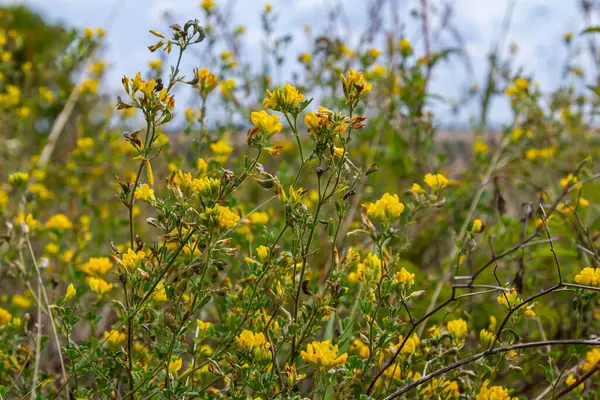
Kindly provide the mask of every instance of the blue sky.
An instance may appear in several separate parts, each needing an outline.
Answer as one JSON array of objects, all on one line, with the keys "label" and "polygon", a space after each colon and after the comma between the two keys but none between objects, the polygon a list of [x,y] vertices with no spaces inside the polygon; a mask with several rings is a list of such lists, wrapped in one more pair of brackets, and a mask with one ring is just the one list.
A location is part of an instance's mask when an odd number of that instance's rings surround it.
[{"label": "blue sky", "polygon": [[[107,79],[109,87],[114,83],[119,84],[121,74],[131,75],[142,68],[146,61],[155,58],[144,47],[154,42],[149,29],[162,29],[167,25],[161,15],[168,10],[177,22],[197,17],[202,21],[202,13],[199,7],[200,0],[30,0],[26,1],[0,0],[0,4],[27,4],[52,21],[64,23],[73,27],[100,26],[107,28],[107,50],[105,56],[110,65]],[[559,84],[566,54],[561,38],[565,32],[579,33],[586,25],[577,7],[578,0],[518,0],[505,48],[513,41],[520,45],[515,64],[527,74],[533,74],[543,87],[555,87]],[[498,35],[508,0],[455,0],[454,25],[463,38],[473,66],[474,75],[468,75],[458,63],[436,70],[431,86],[433,91],[451,100],[457,98],[473,83],[483,86],[487,65],[487,53],[494,38]],[[364,27],[367,22],[367,0],[272,0],[272,7],[279,16],[276,31],[294,35],[294,41],[288,50],[290,60],[295,61],[295,55],[309,48],[302,30],[308,23],[315,33],[326,25],[326,13],[322,12],[335,4],[343,3],[347,20],[350,25]],[[247,27],[244,43],[246,50],[244,56],[249,60],[259,51],[261,38],[260,14],[266,2],[251,0],[237,0],[232,25],[243,24]],[[395,0],[408,37],[416,39],[416,51],[422,53],[422,43],[418,42],[419,25],[417,20],[410,17],[410,11],[419,4],[419,0]],[[447,105],[436,108],[440,122],[449,125],[468,122],[469,117],[476,114],[476,108],[468,108],[457,117],[449,113]],[[510,117],[508,105],[497,101],[493,108],[491,123],[505,123]],[[351,44],[359,40],[358,34],[344,31],[344,36]],[[583,48],[586,38],[576,37],[575,44]],[[454,44],[448,35],[440,40],[447,45]],[[449,0],[429,0],[432,5],[444,4]],[[116,15],[110,26],[106,26],[112,11]],[[439,22],[433,15],[431,23],[435,27]],[[218,6],[231,0],[215,0]],[[586,57],[581,57],[580,65],[586,66]],[[183,65],[191,70],[192,65]]]}]

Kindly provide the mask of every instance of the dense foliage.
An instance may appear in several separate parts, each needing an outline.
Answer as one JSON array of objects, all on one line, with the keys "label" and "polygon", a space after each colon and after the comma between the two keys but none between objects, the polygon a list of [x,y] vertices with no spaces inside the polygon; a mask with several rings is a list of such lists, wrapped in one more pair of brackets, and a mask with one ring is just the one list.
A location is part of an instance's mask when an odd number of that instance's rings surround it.
[{"label": "dense foliage", "polygon": [[[600,390],[595,373],[600,369],[600,313],[599,198],[596,184],[598,87],[595,75],[567,64],[565,80],[556,91],[546,91],[507,59],[491,58],[492,68],[483,91],[474,87],[469,96],[482,104],[481,118],[474,124],[472,145],[454,152],[438,141],[429,82],[436,68],[456,54],[456,50],[420,54],[400,31],[383,32],[384,51],[362,42],[355,48],[333,36],[317,36],[313,49],[298,56],[300,70],[290,83],[271,84],[270,72],[284,65],[281,52],[291,38],[275,35],[276,12],[266,5],[262,15],[265,54],[273,59],[258,69],[238,59],[245,27],[227,27],[213,1],[203,1],[200,19],[172,25],[167,33],[150,29],[148,49],[158,57],[140,72],[123,75],[119,96],[101,90],[106,61],[100,59],[104,30],[89,28],[80,33],[50,26],[23,8],[0,9],[0,181],[0,395],[2,399],[271,399],[418,398],[427,399],[598,398]],[[502,96],[510,101],[514,117],[500,132],[486,134],[486,117],[489,101]],[[563,45],[576,50],[586,38],[565,34]],[[183,71],[182,60],[202,55],[195,71]],[[183,107],[185,87],[194,91],[191,105]]]}]

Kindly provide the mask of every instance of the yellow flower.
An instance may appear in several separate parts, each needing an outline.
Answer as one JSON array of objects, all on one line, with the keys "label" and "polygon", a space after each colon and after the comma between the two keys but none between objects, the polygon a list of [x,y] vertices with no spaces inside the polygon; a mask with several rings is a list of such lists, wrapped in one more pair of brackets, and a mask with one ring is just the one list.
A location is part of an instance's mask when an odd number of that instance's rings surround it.
[{"label": "yellow flower", "polygon": [[269,249],[267,246],[261,245],[256,250],[256,252],[258,256],[261,261],[265,261],[268,259],[269,253]]},{"label": "yellow flower", "polygon": [[511,292],[505,292],[501,294],[497,297],[497,302],[502,305],[503,305],[508,308],[510,307],[514,307],[518,304],[522,302],[522,301],[518,296],[516,289],[513,288]]},{"label": "yellow flower", "polygon": [[58,213],[60,214],[56,214],[48,219],[44,226],[47,229],[63,230],[67,230],[72,229],[73,225],[71,221],[64,214]]},{"label": "yellow flower", "polygon": [[[407,339],[401,351],[402,353],[406,354],[410,354],[414,353],[417,349],[418,345],[420,344],[420,340],[418,336],[417,336],[415,332],[412,336]],[[396,352],[398,347],[401,345],[404,340],[404,336],[400,336],[398,341],[398,345],[393,345],[391,346],[393,351]]]},{"label": "yellow flower", "polygon": [[122,261],[124,268],[131,269],[137,266],[141,262],[142,262],[146,255],[143,250],[136,252],[132,249],[128,249],[126,253],[122,257]]},{"label": "yellow flower", "polygon": [[220,181],[214,178],[210,178],[205,176],[205,177],[198,179],[193,179],[191,185],[192,190],[202,196],[210,197],[210,196],[218,194],[220,186]]},{"label": "yellow flower", "polygon": [[5,207],[8,203],[9,198],[6,192],[0,189],[0,210]]},{"label": "yellow flower", "polygon": [[399,217],[404,210],[404,206],[399,200],[397,194],[390,195],[389,193],[385,193],[381,198],[374,203],[369,204],[367,207],[367,212],[369,216],[382,220],[386,220],[390,221],[395,219]]},{"label": "yellow flower", "polygon": [[[488,388],[489,381],[486,380],[482,386],[479,392],[476,397],[476,400],[511,400],[508,390],[501,386],[493,386],[490,388]],[[515,396],[514,400],[519,400]]]},{"label": "yellow flower", "polygon": [[100,278],[91,277],[88,281],[88,284],[91,290],[96,293],[101,297],[106,293],[113,289],[113,283],[109,283],[104,280]]},{"label": "yellow flower", "polygon": [[359,338],[355,338],[353,342],[350,345],[351,352],[357,355],[361,358],[366,359],[368,358],[370,353],[369,346],[361,341]]},{"label": "yellow flower", "polygon": [[23,295],[19,294],[17,294],[13,296],[11,301],[13,305],[25,309],[29,308],[31,304],[31,300],[27,297]]},{"label": "yellow flower", "polygon": [[585,267],[587,268],[582,269],[580,273],[575,276],[575,281],[580,284],[585,285],[597,286],[600,281],[600,268],[593,269],[595,268]]},{"label": "yellow flower", "polygon": [[489,150],[488,146],[484,141],[478,140],[474,142],[473,146],[473,150],[475,154],[479,154],[484,155],[482,154],[486,154],[490,151]]},{"label": "yellow flower", "polygon": [[406,57],[412,54],[413,50],[412,45],[408,39],[404,38],[402,38],[399,45],[400,51],[403,56]]},{"label": "yellow flower", "polygon": [[366,81],[362,72],[354,71],[353,68],[350,68],[346,75],[341,74],[342,81],[345,95],[348,100],[352,101],[357,99],[368,94],[372,89],[372,84],[367,82]]},{"label": "yellow flower", "polygon": [[207,68],[200,70],[196,70],[196,77],[198,80],[196,84],[200,92],[200,95],[204,98],[206,98],[210,92],[214,90],[218,83],[218,77],[210,72]]},{"label": "yellow flower", "polygon": [[229,97],[236,87],[236,81],[232,79],[228,79],[220,82],[219,85],[223,96],[228,97],[228,95]]},{"label": "yellow flower", "polygon": [[263,225],[267,224],[269,220],[269,216],[266,212],[262,212],[258,211],[251,214],[247,219],[248,219],[250,223],[257,225]]},{"label": "yellow flower", "polygon": [[11,322],[12,318],[12,316],[8,311],[3,308],[0,307],[0,326],[7,325]]},{"label": "yellow flower", "polygon": [[202,321],[199,319],[197,319],[196,322],[198,330],[198,334],[201,336],[206,334],[208,330],[212,325],[210,322],[206,322]]},{"label": "yellow flower", "polygon": [[87,39],[91,39],[93,37],[94,33],[93,29],[89,27],[86,27],[84,30],[84,34]]},{"label": "yellow flower", "polygon": [[301,53],[298,58],[298,59],[300,62],[305,64],[308,65],[311,63],[312,57],[309,53]]},{"label": "yellow flower", "polygon": [[103,275],[107,272],[112,269],[112,263],[108,257],[92,257],[84,264],[79,267],[80,270],[90,275]]},{"label": "yellow flower", "polygon": [[589,371],[597,365],[600,360],[600,350],[599,348],[595,348],[590,351],[586,353],[586,360],[581,367],[581,368],[583,372],[587,372]]},{"label": "yellow flower", "polygon": [[460,392],[459,390],[458,383],[455,381],[451,381],[445,380],[442,384],[442,394],[446,396],[445,398],[447,399],[449,395],[449,397],[455,398],[460,396]]},{"label": "yellow flower", "polygon": [[27,118],[30,114],[30,110],[28,107],[24,106],[18,108],[15,113],[18,118]]},{"label": "yellow flower", "polygon": [[13,186],[19,186],[23,185],[28,182],[30,177],[28,172],[16,172],[11,174],[10,174],[8,178],[8,182]]},{"label": "yellow flower", "polygon": [[457,320],[452,320],[447,323],[447,329],[456,339],[460,339],[466,335],[468,329],[466,321],[462,319],[455,319]]},{"label": "yellow flower", "polygon": [[86,79],[81,83],[80,90],[82,94],[94,94],[97,92],[98,84],[98,80],[94,79]]},{"label": "yellow flower", "polygon": [[217,162],[222,163],[226,162],[228,158],[229,154],[233,153],[233,148],[229,145],[227,141],[222,139],[214,143],[210,144],[211,151],[215,154]]},{"label": "yellow flower", "polygon": [[182,361],[180,358],[176,357],[168,363],[168,372],[174,375],[182,368]]},{"label": "yellow flower", "polygon": [[278,85],[272,92],[267,89],[266,92],[267,97],[263,101],[263,105],[265,108],[283,112],[288,112],[296,109],[296,108],[305,98],[304,94],[299,93],[295,87],[289,84],[285,84],[282,90]]},{"label": "yellow flower", "polygon": [[196,166],[200,174],[203,175],[207,172],[208,168],[208,164],[205,159],[201,158],[198,158],[196,162]]},{"label": "yellow flower", "polygon": [[526,311],[525,309],[524,315],[525,317],[532,318],[536,317],[536,313],[531,309],[527,309]]},{"label": "yellow flower", "polygon": [[149,67],[153,69],[159,69],[162,67],[163,63],[164,62],[160,59],[155,59],[148,62]]},{"label": "yellow flower", "polygon": [[167,295],[165,287],[163,282],[159,282],[154,292],[151,297],[152,300],[156,302],[163,302],[167,301]]},{"label": "yellow flower", "polygon": [[67,301],[71,299],[72,297],[76,295],[76,291],[77,292],[72,283],[71,282],[67,288],[65,296],[65,301]]},{"label": "yellow flower", "polygon": [[126,335],[123,333],[113,329],[113,330],[104,332],[104,338],[105,342],[109,344],[111,346],[117,346],[122,343],[126,339]]},{"label": "yellow flower", "polygon": [[493,333],[488,330],[484,329],[483,328],[480,332],[480,341],[482,345],[482,346],[486,348],[490,346],[490,345],[494,339],[495,335]]},{"label": "yellow flower", "polygon": [[231,211],[228,207],[218,205],[214,208],[217,210],[219,217],[219,226],[224,229],[228,229],[231,228],[239,222],[240,218],[237,214]]},{"label": "yellow flower", "polygon": [[135,197],[136,199],[152,203],[155,199],[154,191],[148,184],[144,183],[140,187],[136,188],[135,193]]},{"label": "yellow flower", "polygon": [[484,227],[484,225],[481,219],[475,219],[473,222],[472,228],[472,232],[478,233],[483,231]]},{"label": "yellow flower", "polygon": [[440,174],[431,174],[429,173],[425,175],[424,180],[425,184],[426,184],[434,191],[436,191],[445,187],[449,184],[448,180],[444,175]]},{"label": "yellow flower", "polygon": [[423,194],[427,193],[426,192],[419,184],[415,183],[413,183],[411,189],[414,193]]},{"label": "yellow flower", "polygon": [[253,350],[260,347],[264,347],[269,348],[271,344],[267,342],[265,337],[262,332],[256,333],[256,334],[249,330],[243,330],[240,335],[235,338],[236,344],[243,349],[248,350]]},{"label": "yellow flower", "polygon": [[348,353],[344,353],[338,357],[338,345],[331,345],[331,341],[327,340],[326,341],[318,342],[314,341],[310,344],[307,345],[306,351],[302,351],[300,354],[303,360],[315,366],[317,369],[326,370],[336,366],[343,365],[346,361],[348,357]]},{"label": "yellow flower", "polygon": [[414,284],[414,282],[415,274],[408,272],[403,266],[401,270],[401,271],[396,273],[396,280],[399,282],[407,284],[410,286]]},{"label": "yellow flower", "polygon": [[271,115],[263,110],[259,112],[251,112],[251,120],[253,124],[269,137],[281,131],[282,127],[282,123],[280,121],[280,117],[275,115]]},{"label": "yellow flower", "polygon": [[210,12],[215,6],[215,2],[212,0],[203,0],[201,4],[201,6],[205,11]]},{"label": "yellow flower", "polygon": [[15,225],[19,225],[23,222],[28,226],[30,230],[34,230],[38,228],[40,225],[39,221],[38,221],[33,217],[31,213],[28,213],[26,216],[21,210],[17,216],[15,220]]}]

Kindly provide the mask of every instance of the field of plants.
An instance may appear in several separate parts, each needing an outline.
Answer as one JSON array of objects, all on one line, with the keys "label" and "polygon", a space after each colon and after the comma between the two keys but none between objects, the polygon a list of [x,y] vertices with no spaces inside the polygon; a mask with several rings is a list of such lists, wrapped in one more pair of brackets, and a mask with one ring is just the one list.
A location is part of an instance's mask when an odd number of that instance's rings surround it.
[{"label": "field of plants", "polygon": [[[459,137],[445,131],[436,114],[440,100],[430,84],[437,71],[468,60],[463,48],[431,46],[434,37],[451,30],[451,23],[432,24],[445,10],[432,8],[429,1],[414,2],[413,18],[420,27],[418,44],[406,35],[402,22],[389,26],[379,21],[395,1],[373,1],[368,23],[358,43],[347,42],[332,29],[308,32],[312,46],[285,61],[292,38],[280,32],[278,17],[288,11],[266,4],[259,15],[264,52],[245,61],[245,26],[228,22],[222,1],[202,0],[194,17],[159,27],[131,23],[129,29],[145,32],[151,62],[140,61],[136,71],[119,71],[123,80],[106,84],[105,29],[93,27],[80,30],[49,22],[24,6],[0,6],[0,400],[19,399],[230,399],[234,400],[301,399],[600,399],[600,213],[599,170],[600,54],[595,44],[600,30],[589,22],[584,32],[560,32],[563,41],[553,44],[568,53],[561,80],[551,89],[537,83],[535,71],[514,61],[519,47],[505,40],[505,31],[487,54],[469,54],[487,60],[487,75],[461,99],[475,115]],[[492,102],[508,101],[511,117],[498,129],[490,127]],[[322,10],[335,25],[340,10]],[[509,0],[505,20],[519,9]],[[590,2],[582,1],[583,18],[590,12]],[[593,62],[578,64],[581,55]]]}]

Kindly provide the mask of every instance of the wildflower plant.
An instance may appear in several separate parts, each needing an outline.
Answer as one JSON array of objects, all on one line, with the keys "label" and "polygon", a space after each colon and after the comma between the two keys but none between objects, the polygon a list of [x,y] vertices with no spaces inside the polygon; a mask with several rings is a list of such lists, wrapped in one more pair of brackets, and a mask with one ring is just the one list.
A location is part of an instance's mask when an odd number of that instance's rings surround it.
[{"label": "wildflower plant", "polygon": [[[451,51],[420,54],[403,33],[385,35],[387,48],[353,48],[342,40],[324,39],[297,57],[303,72],[297,83],[272,84],[268,68],[254,76],[236,49],[246,29],[221,23],[221,3],[205,0],[200,5],[204,20],[171,25],[167,34],[150,30],[152,60],[145,70],[122,78],[122,93],[110,104],[103,103],[100,80],[107,63],[93,59],[88,78],[70,88],[79,96],[82,113],[72,128],[72,147],[57,145],[50,130],[46,144],[33,137],[26,161],[9,154],[0,157],[0,218],[4,225],[0,248],[0,398],[245,399],[377,399],[381,398],[496,399],[563,397],[596,398],[598,387],[592,378],[600,370],[599,327],[600,258],[597,249],[598,233],[594,127],[589,121],[598,106],[597,98],[559,88],[547,105],[532,78],[513,73],[508,60],[503,75],[490,77],[501,91],[490,88],[486,96],[504,96],[514,111],[514,120],[489,143],[477,131],[468,149],[468,169],[452,167],[452,154],[434,141],[437,129],[429,105],[431,72]],[[2,140],[16,131],[28,139],[25,122],[61,99],[62,91],[46,82],[32,91],[14,85],[35,66],[2,65],[0,79],[0,115],[10,121],[10,129],[0,128]],[[273,35],[278,11],[267,4],[262,13],[265,48],[279,69],[286,39]],[[72,47],[82,57],[100,45],[104,32],[90,28],[81,33]],[[19,51],[26,36],[0,29],[0,55]],[[184,67],[196,52],[207,53],[193,70]],[[195,100],[185,108],[180,91],[189,88]],[[171,132],[182,123],[183,133]]]}]

